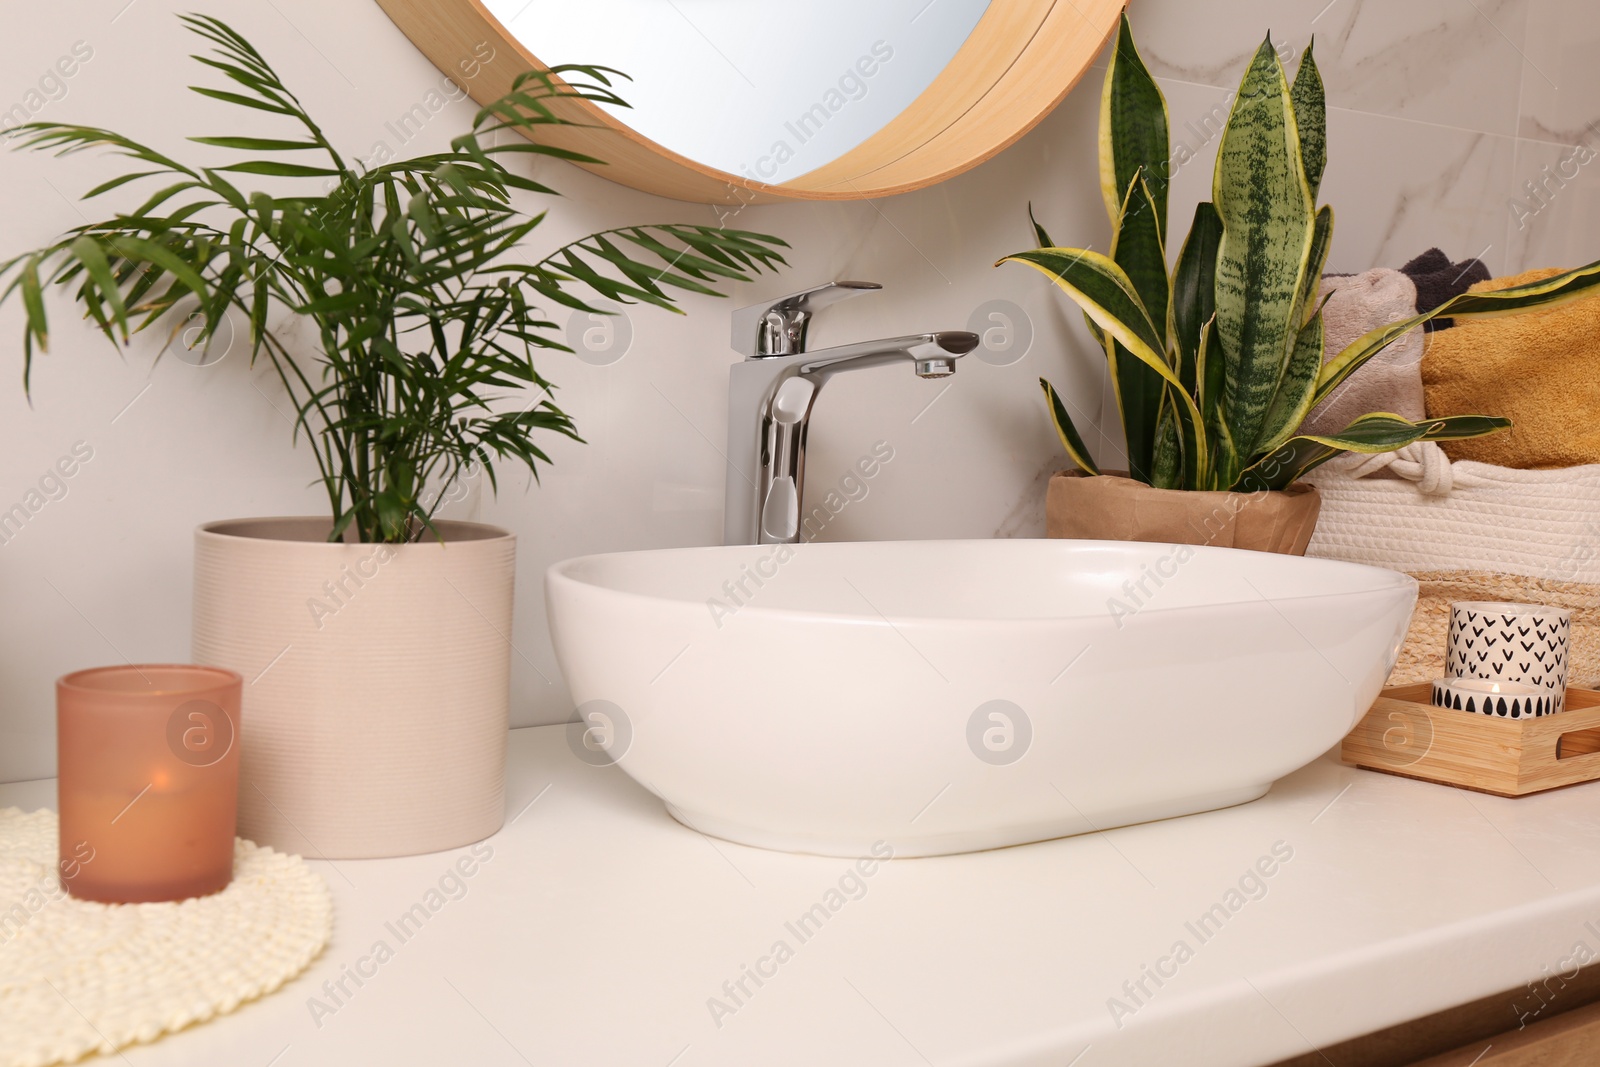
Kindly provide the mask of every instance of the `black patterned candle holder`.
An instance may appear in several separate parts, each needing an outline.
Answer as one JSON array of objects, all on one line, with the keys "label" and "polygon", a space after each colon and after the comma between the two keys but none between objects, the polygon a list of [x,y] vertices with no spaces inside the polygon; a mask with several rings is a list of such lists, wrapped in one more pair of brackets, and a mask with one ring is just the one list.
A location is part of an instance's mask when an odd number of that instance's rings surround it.
[{"label": "black patterned candle holder", "polygon": [[1570,635],[1570,614],[1566,609],[1527,604],[1483,602],[1452,603],[1447,648],[1447,674],[1456,677],[1520,683],[1551,691],[1555,697],[1554,712],[1564,711],[1568,670]]},{"label": "black patterned candle holder", "polygon": [[1519,719],[1536,718],[1555,713],[1555,693],[1544,687],[1515,682],[1500,682],[1483,679],[1458,677],[1439,679],[1432,682],[1432,702],[1433,706],[1502,718]]}]

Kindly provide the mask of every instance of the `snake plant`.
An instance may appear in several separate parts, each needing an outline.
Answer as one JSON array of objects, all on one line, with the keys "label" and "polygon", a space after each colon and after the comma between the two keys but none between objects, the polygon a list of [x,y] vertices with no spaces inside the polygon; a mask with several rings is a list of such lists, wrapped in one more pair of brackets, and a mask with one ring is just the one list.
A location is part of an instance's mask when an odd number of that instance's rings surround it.
[{"label": "snake plant", "polygon": [[[1600,262],[1541,281],[1495,292],[1463,294],[1425,313],[1373,330],[1325,362],[1322,308],[1316,297],[1333,235],[1333,210],[1316,202],[1327,159],[1325,94],[1311,48],[1307,48],[1291,84],[1269,36],[1249,63],[1219,145],[1211,202],[1201,202],[1171,273],[1166,259],[1170,145],[1166,101],[1138,53],[1125,13],[1104,82],[1099,150],[1101,186],[1114,234],[1109,254],[1056,246],[1036,220],[1032,226],[1041,247],[1000,260],[1024,263],[1048,275],[1084,311],[1092,333],[1105,350],[1124,428],[1131,477],[1159,488],[1250,491],[1280,489],[1341,452],[1388,452],[1416,441],[1477,437],[1510,426],[1509,420],[1472,414],[1413,422],[1388,412],[1364,415],[1333,435],[1296,435],[1303,418],[1364,364],[1412,329],[1439,315],[1458,319],[1510,315],[1591,295],[1600,283]],[[1040,379],[1056,428],[1071,459],[1090,475],[1100,473],[1055,389]]]}]

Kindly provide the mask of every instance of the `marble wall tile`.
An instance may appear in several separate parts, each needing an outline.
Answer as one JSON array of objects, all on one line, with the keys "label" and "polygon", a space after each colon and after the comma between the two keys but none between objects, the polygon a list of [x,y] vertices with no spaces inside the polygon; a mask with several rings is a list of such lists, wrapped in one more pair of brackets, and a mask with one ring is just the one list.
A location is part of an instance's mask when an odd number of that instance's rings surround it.
[{"label": "marble wall tile", "polygon": [[1336,231],[1328,269],[1349,274],[1377,266],[1398,267],[1428,247],[1438,246],[1455,259],[1479,257],[1495,272],[1510,265],[1504,245],[1505,191],[1511,184],[1515,140],[1507,137],[1336,109],[1329,113],[1329,165],[1320,198],[1335,207]]},{"label": "marble wall tile", "polygon": [[1568,145],[1600,141],[1600,64],[1595,61],[1600,48],[1600,20],[1596,20],[1594,4],[1585,0],[1534,0],[1529,9],[1522,83],[1520,135],[1525,138]]},{"label": "marble wall tile", "polygon": [[1592,136],[1572,146],[1528,139],[1518,141],[1513,187],[1505,202],[1504,215],[1511,270],[1518,271],[1539,267],[1576,267],[1600,258],[1600,136]]},{"label": "marble wall tile", "polygon": [[1408,0],[1404,4],[1377,0],[1134,0],[1129,14],[1147,61],[1158,76],[1235,89],[1250,56],[1270,28],[1274,41],[1291,49],[1296,57],[1315,36],[1317,62],[1327,84],[1331,104],[1342,108],[1508,135],[1516,133],[1527,11],[1540,0]]},{"label": "marble wall tile", "polygon": [[1517,270],[1543,266],[1576,266],[1600,257],[1600,68],[1593,59],[1600,46],[1600,22],[1592,5],[1578,0],[1537,0],[1530,6],[1523,77],[1521,125],[1512,183],[1506,202],[1507,246]]}]

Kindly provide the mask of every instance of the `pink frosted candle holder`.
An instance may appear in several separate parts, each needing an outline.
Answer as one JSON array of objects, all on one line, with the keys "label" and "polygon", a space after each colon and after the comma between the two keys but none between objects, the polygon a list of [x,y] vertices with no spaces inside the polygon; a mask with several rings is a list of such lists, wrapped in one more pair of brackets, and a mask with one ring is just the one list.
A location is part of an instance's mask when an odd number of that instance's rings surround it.
[{"label": "pink frosted candle holder", "polygon": [[58,750],[61,880],[66,891],[81,899],[118,903],[178,900],[218,892],[231,881],[238,782],[238,740],[242,679],[237,673],[217,668],[181,665],[130,665],[91,669],[68,674],[57,681]]}]

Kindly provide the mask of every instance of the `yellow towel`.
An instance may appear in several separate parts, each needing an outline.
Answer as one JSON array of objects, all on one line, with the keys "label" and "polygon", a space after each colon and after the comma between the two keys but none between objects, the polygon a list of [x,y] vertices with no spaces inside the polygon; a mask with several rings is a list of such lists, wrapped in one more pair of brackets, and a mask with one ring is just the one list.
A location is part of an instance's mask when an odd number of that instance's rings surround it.
[{"label": "yellow towel", "polygon": [[[1452,460],[1473,460],[1517,469],[1546,469],[1600,463],[1600,300],[1583,299],[1546,311],[1493,319],[1459,320],[1454,328],[1429,334],[1421,369],[1428,417],[1474,413],[1511,417],[1513,428],[1486,437],[1441,444]],[[1493,291],[1544,279],[1562,272],[1558,269],[1541,269],[1475,284],[1471,292]]]}]

